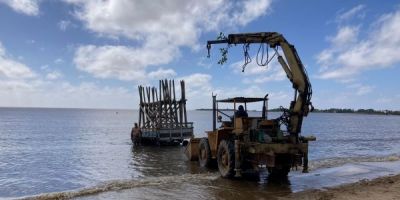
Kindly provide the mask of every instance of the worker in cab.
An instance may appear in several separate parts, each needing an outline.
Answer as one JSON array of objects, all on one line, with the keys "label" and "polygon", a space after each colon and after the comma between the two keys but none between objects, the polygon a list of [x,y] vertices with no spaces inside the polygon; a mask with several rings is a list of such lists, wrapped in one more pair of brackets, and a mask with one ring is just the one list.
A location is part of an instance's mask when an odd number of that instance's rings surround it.
[{"label": "worker in cab", "polygon": [[134,123],[134,126],[131,131],[131,137],[132,143],[136,146],[140,145],[141,141],[141,135],[142,133],[137,123]]},{"label": "worker in cab", "polygon": [[248,115],[247,111],[245,111],[244,107],[241,105],[239,105],[238,109],[235,113],[235,117],[248,117]]}]

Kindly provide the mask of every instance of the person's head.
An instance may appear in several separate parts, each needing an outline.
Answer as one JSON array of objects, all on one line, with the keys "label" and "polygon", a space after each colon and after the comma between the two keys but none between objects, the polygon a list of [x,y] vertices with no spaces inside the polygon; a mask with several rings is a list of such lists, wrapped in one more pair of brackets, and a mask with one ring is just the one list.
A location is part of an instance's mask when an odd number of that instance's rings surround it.
[{"label": "person's head", "polygon": [[240,111],[244,111],[244,109],[243,105],[239,105],[238,110]]},{"label": "person's head", "polygon": [[134,127],[137,128],[138,126],[138,124],[136,123],[134,123]]}]

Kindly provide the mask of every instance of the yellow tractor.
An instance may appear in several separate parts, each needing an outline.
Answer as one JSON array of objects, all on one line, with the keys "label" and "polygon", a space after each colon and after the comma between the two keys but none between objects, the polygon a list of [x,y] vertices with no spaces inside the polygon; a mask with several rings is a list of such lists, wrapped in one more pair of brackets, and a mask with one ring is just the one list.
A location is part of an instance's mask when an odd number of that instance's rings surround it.
[{"label": "yellow tractor", "polygon": [[[209,167],[216,161],[221,176],[226,178],[237,177],[241,177],[242,173],[249,172],[253,173],[258,171],[262,168],[266,168],[272,175],[283,176],[287,176],[292,167],[303,166],[303,172],[308,172],[308,142],[316,139],[314,136],[306,137],[300,135],[303,117],[307,115],[312,110],[311,97],[312,94],[311,85],[304,67],[301,62],[293,45],[289,44],[283,36],[275,32],[263,32],[261,33],[229,34],[227,38],[223,38],[218,40],[208,41],[207,46],[210,51],[211,44],[217,44],[226,43],[230,45],[244,44],[245,46],[253,43],[266,44],[275,50],[279,62],[286,73],[294,88],[294,98],[290,105],[289,109],[281,108],[282,115],[275,119],[269,119],[267,114],[268,100],[268,95],[261,98],[254,98],[238,97],[218,100],[213,95],[213,130],[207,132],[207,138],[192,138],[187,146],[186,153],[189,159],[193,161],[197,160],[202,167]],[[248,116],[247,111],[247,104],[258,102],[262,102],[262,107],[261,116]],[[219,103],[228,103],[233,104],[233,115],[229,115],[217,108]],[[279,54],[278,47],[281,47],[286,60]],[[228,120],[222,120],[222,115],[228,118]],[[217,121],[222,125],[217,128]],[[240,107],[244,109],[237,109]]]}]

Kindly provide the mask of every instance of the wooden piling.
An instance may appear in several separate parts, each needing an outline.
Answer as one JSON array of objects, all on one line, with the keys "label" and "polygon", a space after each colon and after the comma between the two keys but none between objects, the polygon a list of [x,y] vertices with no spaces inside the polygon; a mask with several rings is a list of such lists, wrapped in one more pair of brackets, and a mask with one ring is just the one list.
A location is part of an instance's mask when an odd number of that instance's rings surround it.
[{"label": "wooden piling", "polygon": [[186,100],[185,91],[185,86],[184,81],[180,81],[181,91],[180,99],[177,97],[175,87],[175,80],[164,80],[160,80],[158,89],[158,91],[156,87],[150,87],[138,86],[139,96],[139,125],[143,128],[171,128],[186,127],[187,125]]}]

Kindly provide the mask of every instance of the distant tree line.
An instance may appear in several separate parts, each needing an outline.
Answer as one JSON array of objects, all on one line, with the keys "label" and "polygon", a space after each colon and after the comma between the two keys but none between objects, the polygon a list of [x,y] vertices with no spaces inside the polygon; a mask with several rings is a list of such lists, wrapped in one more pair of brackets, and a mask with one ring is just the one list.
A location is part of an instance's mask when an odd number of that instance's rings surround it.
[{"label": "distant tree line", "polygon": [[[328,109],[314,109],[313,113],[314,112],[325,113],[352,113],[369,114],[373,114],[390,115],[400,115],[400,111],[384,110],[365,109],[360,109],[354,110],[356,109],[338,108],[330,108]],[[282,111],[278,108],[273,108],[275,109],[271,109],[268,111],[275,112]]]}]

